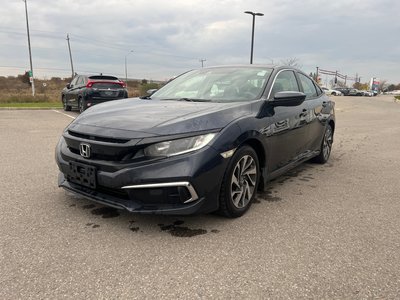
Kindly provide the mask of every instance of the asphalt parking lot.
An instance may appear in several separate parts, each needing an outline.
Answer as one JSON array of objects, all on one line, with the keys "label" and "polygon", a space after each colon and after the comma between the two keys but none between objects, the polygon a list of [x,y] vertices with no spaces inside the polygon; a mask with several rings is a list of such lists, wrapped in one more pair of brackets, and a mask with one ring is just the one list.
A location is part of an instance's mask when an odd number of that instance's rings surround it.
[{"label": "asphalt parking lot", "polygon": [[54,158],[54,148],[63,129],[77,114],[51,110],[0,110],[0,210],[0,299],[117,298],[251,298],[293,299],[306,298],[364,299],[369,298],[398,299],[400,292],[400,103],[395,103],[392,96],[369,97],[335,97],[337,125],[331,160],[325,165],[305,164],[270,183],[267,192],[258,194],[257,200],[246,215],[238,219],[227,219],[214,215],[178,217],[135,215],[103,207],[68,193],[57,187],[58,170]]}]

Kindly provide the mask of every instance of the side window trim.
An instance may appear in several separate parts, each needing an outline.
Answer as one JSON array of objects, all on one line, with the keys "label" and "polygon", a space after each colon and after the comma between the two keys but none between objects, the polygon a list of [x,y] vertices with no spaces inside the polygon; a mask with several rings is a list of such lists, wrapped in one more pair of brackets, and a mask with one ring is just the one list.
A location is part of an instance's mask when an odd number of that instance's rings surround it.
[{"label": "side window trim", "polygon": [[[306,94],[306,99],[305,100],[305,101],[314,99],[318,98],[323,94],[318,94],[318,89],[315,85],[314,81],[308,77],[308,76],[301,72],[296,71],[296,77],[298,77],[298,83],[300,84],[301,90],[302,92]],[[305,78],[310,79],[312,83],[316,93],[316,96],[310,96],[305,93],[304,87],[302,81],[301,83],[300,75],[306,76],[305,77]]]},{"label": "side window trim", "polygon": [[272,91],[277,78],[279,75],[281,73],[285,71],[289,71],[293,73],[296,80],[299,91],[301,90],[301,85],[299,83],[299,78],[298,80],[297,75],[295,71],[296,70],[290,69],[283,69],[279,71],[278,72],[275,76],[273,81],[270,87],[267,97],[267,99],[270,99],[271,93]]}]

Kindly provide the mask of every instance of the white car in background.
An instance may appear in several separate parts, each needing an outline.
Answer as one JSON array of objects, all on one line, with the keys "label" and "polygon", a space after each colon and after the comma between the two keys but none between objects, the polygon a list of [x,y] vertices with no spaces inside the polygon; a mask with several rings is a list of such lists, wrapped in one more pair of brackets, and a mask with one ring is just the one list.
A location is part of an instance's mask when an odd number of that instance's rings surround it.
[{"label": "white car in background", "polygon": [[341,96],[342,96],[342,92],[338,91],[339,90],[330,89],[326,87],[324,87],[320,88],[324,91],[326,95]]},{"label": "white car in background", "polygon": [[370,97],[374,96],[374,93],[371,91],[364,90],[360,91],[363,93],[363,96],[367,96]]}]

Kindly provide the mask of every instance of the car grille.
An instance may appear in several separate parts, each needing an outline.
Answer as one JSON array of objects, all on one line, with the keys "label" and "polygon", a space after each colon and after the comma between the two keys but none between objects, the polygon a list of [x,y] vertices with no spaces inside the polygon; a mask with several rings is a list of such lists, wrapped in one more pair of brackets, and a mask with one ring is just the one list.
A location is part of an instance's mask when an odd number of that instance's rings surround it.
[{"label": "car grille", "polygon": [[68,133],[72,136],[84,139],[95,141],[111,143],[115,143],[119,144],[126,143],[130,140],[129,139],[111,138],[107,137],[103,137],[91,135],[84,134],[68,130]]},{"label": "car grille", "polygon": [[83,134],[69,130],[63,134],[66,144],[70,152],[76,155],[81,155],[80,148],[81,143],[85,143],[90,145],[90,156],[85,158],[85,160],[94,161],[98,160],[105,161],[125,163],[130,162],[141,162],[146,160],[143,153],[143,149],[146,145],[136,145],[139,139],[133,139],[111,138],[85,134]]}]

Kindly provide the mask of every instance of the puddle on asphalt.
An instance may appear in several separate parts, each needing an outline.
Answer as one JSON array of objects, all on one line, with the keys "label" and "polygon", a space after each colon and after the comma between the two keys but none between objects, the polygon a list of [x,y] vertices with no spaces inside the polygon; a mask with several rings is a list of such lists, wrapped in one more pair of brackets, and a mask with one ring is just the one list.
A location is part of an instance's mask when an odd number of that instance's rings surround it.
[{"label": "puddle on asphalt", "polygon": [[184,221],[180,220],[176,220],[173,224],[168,225],[162,224],[158,224],[159,228],[160,227],[161,231],[165,231],[169,232],[172,236],[181,237],[191,237],[199,235],[207,234],[207,230],[203,229],[191,229],[187,227],[181,226],[180,225],[184,224]]},{"label": "puddle on asphalt", "polygon": [[92,223],[87,223],[86,226],[89,227],[96,228],[100,227],[100,225]]},{"label": "puddle on asphalt", "polygon": [[277,191],[272,191],[269,189],[266,191],[262,192],[258,192],[257,197],[255,200],[257,199],[259,201],[261,200],[271,202],[277,202],[282,200],[282,198],[275,196],[272,195],[272,193],[277,193]]},{"label": "puddle on asphalt", "polygon": [[100,207],[102,208],[97,208],[92,210],[91,213],[94,215],[102,216],[102,218],[111,218],[118,217],[120,214],[117,209],[109,207]]},{"label": "puddle on asphalt", "polygon": [[86,204],[88,205],[83,205],[82,208],[85,209],[91,209],[97,207],[93,204]]}]

